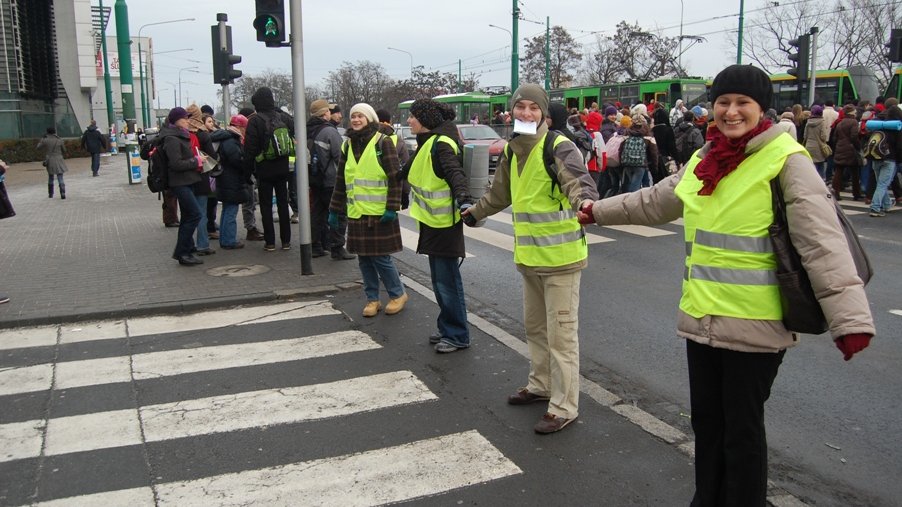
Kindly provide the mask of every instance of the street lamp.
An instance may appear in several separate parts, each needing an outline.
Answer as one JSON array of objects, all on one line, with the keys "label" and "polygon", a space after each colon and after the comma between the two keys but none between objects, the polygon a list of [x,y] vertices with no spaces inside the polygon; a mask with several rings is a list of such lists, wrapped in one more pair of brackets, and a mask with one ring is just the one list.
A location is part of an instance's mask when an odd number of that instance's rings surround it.
[{"label": "street lamp", "polygon": [[181,19],[150,23],[140,26],[138,32],[138,37],[139,75],[139,79],[141,83],[142,120],[146,128],[148,122],[147,103],[145,95],[144,69],[141,57],[141,33],[144,28],[149,26],[165,24],[188,21],[195,21],[195,18],[187,18]]},{"label": "street lamp", "polygon": [[405,50],[395,48],[391,47],[389,47],[386,49],[405,53],[409,56],[410,60],[410,72],[411,78],[412,80],[413,70],[413,57],[411,53]]},{"label": "street lamp", "polygon": [[[502,30],[506,32],[511,36],[512,50],[511,55],[511,59],[512,75],[513,75],[516,63],[514,61],[514,57],[515,49],[513,45],[515,39],[513,33],[509,30],[503,27],[496,25],[492,24],[488,24],[488,26],[494,28]],[[511,93],[513,93],[513,89],[514,81],[512,77],[512,82],[511,87],[512,85]]]},{"label": "street lamp", "polygon": [[[192,67],[187,67],[179,69],[178,74],[178,100],[181,101],[182,99],[182,94],[181,85],[182,81],[181,74],[184,71],[199,73],[196,69],[199,68],[196,66],[190,66]],[[176,103],[174,107],[179,106]]]},{"label": "street lamp", "polygon": [[681,59],[682,51],[683,29],[683,22],[684,4],[683,0],[680,0],[681,7],[680,22],[679,44],[678,63],[678,77],[682,78],[682,72]]}]

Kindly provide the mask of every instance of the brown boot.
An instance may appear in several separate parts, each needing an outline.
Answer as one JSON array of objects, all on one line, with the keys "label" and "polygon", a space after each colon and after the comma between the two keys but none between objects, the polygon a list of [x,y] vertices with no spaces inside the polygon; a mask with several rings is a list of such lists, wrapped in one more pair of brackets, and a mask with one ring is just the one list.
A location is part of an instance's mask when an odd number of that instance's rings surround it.
[{"label": "brown boot", "polygon": [[399,297],[390,300],[385,309],[385,315],[391,315],[396,314],[403,310],[409,298],[406,292]]},{"label": "brown boot", "polygon": [[264,237],[263,233],[255,228],[253,229],[249,229],[247,233],[246,240],[249,241],[263,241]]}]

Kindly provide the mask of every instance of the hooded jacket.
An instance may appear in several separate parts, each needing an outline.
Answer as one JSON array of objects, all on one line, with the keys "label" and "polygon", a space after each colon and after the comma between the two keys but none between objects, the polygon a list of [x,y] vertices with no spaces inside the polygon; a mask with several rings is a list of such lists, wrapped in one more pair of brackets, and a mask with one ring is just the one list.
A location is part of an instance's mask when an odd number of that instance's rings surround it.
[{"label": "hooded jacket", "polygon": [[165,154],[168,172],[168,183],[170,187],[194,185],[201,181],[201,174],[198,170],[196,154],[192,151],[189,132],[171,124],[161,128],[159,135],[161,139],[159,142]]},{"label": "hooded jacket", "polygon": [[[831,336],[835,339],[844,335],[862,333],[874,335],[875,330],[863,284],[859,278],[837,218],[834,206],[823,182],[806,155],[800,153],[788,156],[779,177],[786,204],[788,223],[792,241],[797,250],[829,324]],[[781,321],[755,320],[713,315],[695,318],[679,310],[677,325],[679,336],[708,346],[744,352],[775,352],[798,344],[799,336],[786,330]],[[684,205],[674,192],[684,173],[685,168],[657,185],[631,193],[616,196],[594,203],[593,214],[597,223],[603,225],[631,224],[644,225],[660,225],[682,217]],[[749,140],[745,153],[754,153],[783,133],[781,129],[773,127]],[[708,143],[698,155],[704,157],[710,148]],[[725,179],[719,185],[729,185],[729,179]],[[741,163],[737,171],[744,169]]]},{"label": "hooded jacket", "polygon": [[269,119],[279,115],[286,125],[291,137],[295,139],[294,121],[291,116],[276,108],[272,91],[266,87],[262,87],[253,94],[251,100],[256,112],[249,117],[245,137],[245,149],[244,162],[258,177],[264,179],[282,176],[289,174],[289,163],[288,156],[281,157],[271,160],[264,160],[260,162],[255,162],[255,158],[267,147],[271,133],[269,129]]},{"label": "hooded jacket", "polygon": [[81,139],[81,145],[86,151],[92,154],[96,154],[102,152],[105,148],[107,144],[105,139],[96,126],[97,125],[90,125],[84,133]]},{"label": "hooded jacket", "polygon": [[243,150],[239,134],[227,129],[221,129],[210,134],[211,141],[220,143],[218,152],[219,160],[223,170],[222,174],[216,178],[216,191],[218,201],[229,204],[239,204],[247,202],[250,198],[246,184],[250,177],[250,173],[245,173],[245,167],[243,163]]},{"label": "hooded jacket", "polygon": [[314,139],[313,146],[307,146],[317,158],[318,166],[321,170],[310,176],[310,185],[315,187],[334,188],[339,161],[341,156],[342,138],[331,121],[327,121],[320,117],[312,117],[306,122],[308,137],[314,129],[319,129]]}]

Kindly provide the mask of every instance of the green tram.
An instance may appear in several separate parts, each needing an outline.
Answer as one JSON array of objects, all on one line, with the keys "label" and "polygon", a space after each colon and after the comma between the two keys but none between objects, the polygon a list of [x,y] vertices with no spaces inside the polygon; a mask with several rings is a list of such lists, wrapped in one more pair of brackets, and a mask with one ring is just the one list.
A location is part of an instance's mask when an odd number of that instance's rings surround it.
[{"label": "green tram", "polygon": [[886,98],[894,97],[898,100],[902,101],[902,67],[895,68],[892,76],[885,91],[884,96]]},{"label": "green tram", "polygon": [[[863,99],[873,103],[878,94],[878,85],[876,77],[872,69],[862,66],[852,66],[848,68],[821,70],[816,71],[815,90],[815,102],[822,103],[831,99],[838,106]],[[794,77],[788,74],[775,74],[770,77],[773,87],[774,95],[773,106],[778,112],[789,109],[796,103],[807,104],[809,94],[809,85],[807,81],[799,84]],[[898,73],[894,77],[898,89]],[[894,85],[892,80],[890,86]]]},{"label": "green tram", "polygon": [[682,99],[685,105],[690,108],[707,100],[706,83],[704,79],[685,78],[687,79],[662,79],[651,81],[645,81],[596,85],[550,90],[549,94],[551,102],[561,103],[568,109],[576,108],[580,110],[591,107],[592,103],[597,103],[601,108],[604,103],[612,104],[619,102],[625,106],[641,103],[648,104],[652,101],[663,105],[668,109],[672,107],[676,100]]},{"label": "green tram", "polygon": [[[477,115],[480,123],[487,123],[490,116],[489,112],[494,110],[490,109],[490,101],[494,96],[479,92],[468,92],[462,93],[440,95],[433,98],[437,101],[448,104],[455,110],[456,116],[455,123],[469,123],[473,115]],[[398,107],[399,111],[399,124],[406,125],[410,107],[414,101],[410,100],[399,103]]]}]

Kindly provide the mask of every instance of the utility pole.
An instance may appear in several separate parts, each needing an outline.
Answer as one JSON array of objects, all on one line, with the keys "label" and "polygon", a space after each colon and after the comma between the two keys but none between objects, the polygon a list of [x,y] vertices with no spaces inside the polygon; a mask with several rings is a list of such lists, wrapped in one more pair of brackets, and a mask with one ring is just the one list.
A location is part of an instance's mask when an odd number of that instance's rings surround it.
[{"label": "utility pole", "polygon": [[740,0],[739,22],[738,27],[737,59],[736,64],[742,64],[742,57],[743,37],[744,15],[744,0]]},{"label": "utility pole", "polygon": [[519,15],[518,0],[512,0],[513,4],[512,17],[512,41],[511,64],[511,94],[515,91],[518,86],[519,80],[518,74],[519,66],[518,35],[518,27]]},{"label": "utility pole", "polygon": [[128,24],[128,9],[125,0],[116,0],[114,8],[116,17],[116,31],[118,52],[120,67],[120,80],[123,115],[129,133],[134,133],[136,120],[136,113],[134,101],[133,80],[130,47],[131,43]]},{"label": "utility pole", "polygon": [[815,26],[810,29],[811,39],[811,52],[809,68],[810,75],[809,86],[809,94],[808,107],[810,108],[815,99],[816,73],[817,35],[819,31],[819,28]]},{"label": "utility pole", "polygon": [[545,46],[545,83],[544,83],[546,91],[550,89],[550,17],[546,15],[546,23]]},{"label": "utility pole", "polygon": [[109,60],[107,50],[107,46],[106,25],[109,21],[105,17],[103,4],[103,0],[99,0],[102,48],[104,67],[105,98],[107,109],[108,125],[112,128],[115,123],[115,117],[113,107],[113,101],[111,85],[111,79],[109,69]]},{"label": "utility pole", "polygon": [[301,268],[302,275],[310,275],[314,274],[312,266],[312,239],[310,221],[310,212],[307,150],[306,115],[303,48],[301,0],[290,0],[290,26],[289,43],[291,47],[291,58],[292,64],[294,125],[297,141],[295,173],[297,180],[297,189],[299,213],[299,225]]}]

